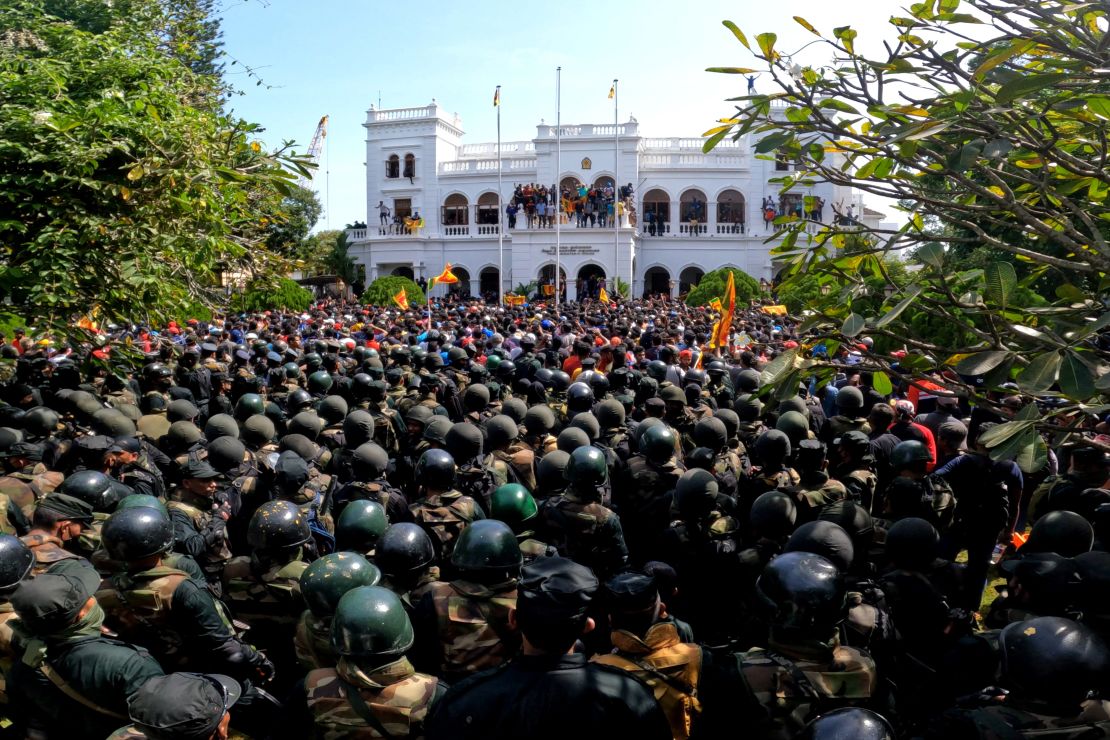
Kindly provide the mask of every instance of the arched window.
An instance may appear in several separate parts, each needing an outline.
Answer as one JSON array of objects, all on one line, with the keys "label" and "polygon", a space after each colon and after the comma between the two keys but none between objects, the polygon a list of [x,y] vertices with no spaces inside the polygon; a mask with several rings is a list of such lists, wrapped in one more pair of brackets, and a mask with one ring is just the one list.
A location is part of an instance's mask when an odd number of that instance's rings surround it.
[{"label": "arched window", "polygon": [[476,217],[476,223],[479,225],[495,225],[499,222],[498,215],[498,199],[496,193],[487,192],[480,195],[477,202]]},{"label": "arched window", "polygon": [[605,188],[613,188],[615,185],[613,178],[606,175],[602,175],[595,180],[593,187],[598,190],[602,190]]},{"label": "arched window", "polygon": [[398,155],[394,154],[388,157],[385,164],[386,178],[391,179],[397,179],[400,175],[400,161]]},{"label": "arched window", "polygon": [[669,230],[670,208],[669,194],[660,189],[652,189],[645,193],[643,203],[643,233],[654,236],[664,234]]},{"label": "arched window", "polygon": [[680,221],[684,223],[695,221],[704,223],[706,220],[706,197],[704,193],[697,189],[689,189],[682,193],[680,200]]},{"label": "arched window", "polygon": [[718,233],[745,233],[745,200],[742,194],[732,189],[721,192],[717,199],[717,211]]},{"label": "arched window", "polygon": [[565,193],[569,193],[571,198],[578,197],[578,192],[582,185],[578,178],[572,176],[568,176],[563,178],[560,184],[560,189]]},{"label": "arched window", "polygon": [[411,153],[407,153],[404,158],[404,167],[403,176],[406,178],[411,178],[415,177],[415,156]]},{"label": "arched window", "polygon": [[445,200],[442,209],[442,224],[445,226],[464,226],[469,224],[469,209],[468,202],[465,196],[457,193],[448,196]]}]

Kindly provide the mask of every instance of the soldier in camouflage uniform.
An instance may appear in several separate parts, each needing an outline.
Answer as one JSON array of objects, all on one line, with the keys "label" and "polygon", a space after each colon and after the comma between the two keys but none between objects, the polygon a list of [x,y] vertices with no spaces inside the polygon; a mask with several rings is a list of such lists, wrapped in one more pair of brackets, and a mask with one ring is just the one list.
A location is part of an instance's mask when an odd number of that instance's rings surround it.
[{"label": "soldier in camouflage uniform", "polygon": [[17,538],[10,535],[0,535],[0,706],[8,704],[7,691],[4,677],[10,674],[14,654],[12,646],[13,632],[13,620],[17,618],[10,598],[24,580],[30,576],[36,559],[29,549]]},{"label": "soldier in camouflage uniform", "polygon": [[345,436],[343,422],[348,412],[348,403],[340,396],[332,395],[324,398],[317,406],[317,412],[324,421],[325,425],[317,439],[329,449],[333,451],[341,449],[345,446]]},{"label": "soldier in camouflage uniform", "polygon": [[674,489],[684,470],[675,454],[676,435],[672,429],[662,424],[645,429],[639,440],[639,453],[629,458],[622,483],[614,488],[614,508],[619,512],[629,550],[634,560],[641,563],[650,559],[650,553],[657,545],[658,539],[669,524]]},{"label": "soldier in camouflage uniform", "polygon": [[352,501],[365,500],[375,501],[384,508],[390,522],[411,521],[412,517],[407,500],[403,493],[388,482],[385,475],[389,462],[387,452],[375,443],[369,442],[355,449],[349,459],[353,480],[339,488],[334,495],[333,509],[337,517],[341,515],[344,508]]},{"label": "soldier in camouflage uniform", "polygon": [[830,477],[826,471],[827,465],[825,444],[817,440],[802,440],[795,456],[795,463],[800,480],[798,484],[787,490],[796,500],[801,521],[810,521],[816,518],[819,512],[823,507],[847,498],[847,491],[843,483]]},{"label": "soldier in camouflage uniform", "polygon": [[325,740],[359,740],[377,738],[423,738],[425,720],[446,689],[437,678],[415,671],[405,654],[413,645],[415,632],[398,597],[386,589],[376,586],[358,586],[340,599],[334,618],[332,646],[340,658],[336,667],[312,670],[305,679],[305,692],[312,725],[300,726],[298,736],[314,735]]},{"label": "soldier in camouflage uniform", "polygon": [[796,471],[787,464],[791,454],[791,444],[786,434],[776,429],[771,429],[763,432],[753,445],[753,466],[749,480],[741,489],[737,512],[742,521],[747,521],[747,512],[755,498],[765,492],[773,490],[788,490],[797,485],[800,479]]},{"label": "soldier in camouflage uniform", "polygon": [[712,416],[696,423],[693,433],[695,445],[706,448],[714,452],[712,472],[718,483],[720,493],[729,497],[736,497],[738,490],[739,482],[747,477],[750,467],[728,444],[728,431],[723,421]]},{"label": "soldier in camouflage uniform", "polygon": [[386,400],[385,389],[385,383],[381,381],[373,381],[368,388],[369,411],[374,420],[374,441],[389,453],[391,457],[401,452],[401,438],[406,426],[402,423],[400,411],[390,407]]},{"label": "soldier in camouflage uniform", "polygon": [[871,429],[864,414],[864,398],[860,389],[853,386],[845,386],[838,391],[836,398],[836,405],[839,413],[828,419],[821,432],[821,439],[828,444],[850,431],[857,431],[863,433],[865,437],[871,433]]},{"label": "soldier in camouflage uniform", "polygon": [[478,502],[455,489],[456,469],[453,457],[445,450],[431,449],[423,454],[417,464],[415,474],[416,484],[421,491],[421,497],[410,505],[410,510],[416,523],[422,526],[432,536],[441,560],[449,557],[460,534],[471,522],[486,518],[483,509]]},{"label": "soldier in camouflage uniform", "polygon": [[301,668],[307,671],[323,668],[333,668],[339,660],[331,645],[332,618],[342,596],[357,587],[378,585],[381,579],[380,570],[363,556],[353,552],[336,552],[321,557],[308,566],[300,578],[301,593],[308,608],[303,611],[296,625],[293,643],[297,661]]},{"label": "soldier in camouflage uniform", "polygon": [[520,483],[532,491],[536,485],[534,468],[535,453],[518,439],[519,429],[513,419],[503,414],[490,418],[485,424],[486,439],[485,444],[490,451],[492,459],[491,466],[495,481],[500,485],[510,482]]},{"label": "soldier in camouflage uniform", "polygon": [[483,670],[495,667],[511,658],[520,647],[519,634],[509,625],[508,614],[516,605],[516,588],[523,559],[514,533],[505,523],[492,519],[475,522],[463,531],[450,558],[451,569],[457,576],[453,581],[433,583],[416,605],[413,621],[417,637],[413,658],[416,665],[452,683]]},{"label": "soldier in camouflage uniform", "polygon": [[456,479],[454,484],[461,493],[477,501],[484,509],[488,508],[490,498],[494,489],[499,485],[509,481],[505,479],[499,479],[494,470],[492,455],[484,454],[484,440],[481,428],[468,422],[460,422],[452,426],[445,438],[445,448],[458,466]]},{"label": "soldier in camouflage uniform", "polygon": [[175,549],[193,557],[203,568],[210,583],[218,592],[222,567],[232,558],[227,528],[227,522],[231,515],[231,506],[224,492],[220,492],[217,479],[221,476],[211,465],[203,461],[190,461],[181,467],[181,485],[174,490],[167,505],[174,528]]},{"label": "soldier in camouflage uniform", "polygon": [[383,574],[382,583],[400,597],[410,615],[427,590],[440,579],[440,569],[436,563],[435,546],[428,532],[415,523],[404,522],[390,525],[381,537],[375,550],[374,562]]},{"label": "soldier in camouflage uniform", "polygon": [[86,560],[69,549],[84,532],[91,527],[94,519],[93,507],[85,501],[59,492],[54,492],[43,499],[36,508],[31,521],[31,529],[20,539],[31,551],[35,559],[32,575],[37,575],[47,571],[60,561],[69,560],[88,565]]},{"label": "soldier in camouflage uniform", "polygon": [[859,504],[869,511],[875,510],[874,506],[878,479],[873,469],[874,458],[871,453],[871,443],[867,435],[859,431],[849,431],[833,441],[838,462],[834,471],[834,477],[845,486],[849,499]]},{"label": "soldier in camouflage uniform", "polygon": [[18,508],[25,518],[30,518],[38,501],[54,490],[62,483],[63,475],[57,472],[48,471],[42,463],[43,450],[41,446],[26,442],[17,442],[0,454],[6,473],[0,480],[0,493],[8,499],[3,503],[7,521],[11,524],[11,514],[7,513],[11,505]]},{"label": "soldier in camouflage uniform", "polygon": [[924,444],[913,440],[899,442],[891,452],[890,463],[895,475],[882,496],[884,518],[890,523],[907,517],[916,517],[924,519],[934,526],[942,535],[950,528],[953,522],[957,503],[951,488],[943,478],[926,473],[926,467],[932,460],[932,456]]},{"label": "soldier in camouflage uniform", "polygon": [[757,648],[737,655],[741,673],[759,707],[745,706],[741,715],[751,720],[750,730],[760,737],[787,740],[793,737],[805,722],[822,712],[844,706],[867,704],[878,689],[875,663],[864,651],[842,646],[837,636],[837,626],[845,617],[845,587],[837,567],[821,556],[803,552],[789,552],[770,562],[759,579],[756,592],[774,611],[767,648]]},{"label": "soldier in camouflage uniform", "polygon": [[586,446],[573,450],[564,474],[569,482],[566,492],[545,499],[541,506],[539,531],[543,540],[556,547],[560,554],[588,567],[598,574],[608,577],[626,568],[628,563],[628,549],[625,543],[620,517],[600,502],[602,488],[606,482],[608,474],[604,454],[594,447]]}]

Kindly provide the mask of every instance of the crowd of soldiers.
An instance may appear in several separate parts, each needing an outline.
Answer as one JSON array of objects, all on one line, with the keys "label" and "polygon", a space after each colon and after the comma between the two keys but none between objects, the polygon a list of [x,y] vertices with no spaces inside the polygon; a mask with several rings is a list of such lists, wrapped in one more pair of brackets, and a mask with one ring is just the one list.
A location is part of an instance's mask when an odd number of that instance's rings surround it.
[{"label": "crowd of soldiers", "polygon": [[767,393],[760,368],[787,348],[819,354],[789,317],[769,316],[756,306],[738,313],[725,351],[704,351],[714,316],[704,309],[646,300],[622,305],[493,307],[478,302],[431,304],[431,315],[325,302],[302,314],[271,312],[168,327],[109,326],[85,346],[64,348],[24,335],[0,348],[8,378],[0,388],[0,664],[4,675],[1,735],[35,738],[660,738],[1092,738],[1110,735],[1110,586],[1110,463],[1099,417],[1076,417],[1065,445],[1050,441],[1046,471],[1026,476],[1013,461],[989,455],[983,436],[1036,400],[1006,387],[970,402],[934,374],[879,394],[865,368],[871,342],[838,350],[836,378]]}]

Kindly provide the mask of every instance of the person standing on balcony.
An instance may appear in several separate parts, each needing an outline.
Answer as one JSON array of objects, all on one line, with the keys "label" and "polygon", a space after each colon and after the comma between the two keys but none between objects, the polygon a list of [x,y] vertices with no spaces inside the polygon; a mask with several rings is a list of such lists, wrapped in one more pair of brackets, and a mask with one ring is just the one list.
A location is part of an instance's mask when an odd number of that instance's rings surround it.
[{"label": "person standing on balcony", "polygon": [[384,226],[388,226],[390,222],[390,208],[380,200],[378,205],[380,221],[380,225]]}]

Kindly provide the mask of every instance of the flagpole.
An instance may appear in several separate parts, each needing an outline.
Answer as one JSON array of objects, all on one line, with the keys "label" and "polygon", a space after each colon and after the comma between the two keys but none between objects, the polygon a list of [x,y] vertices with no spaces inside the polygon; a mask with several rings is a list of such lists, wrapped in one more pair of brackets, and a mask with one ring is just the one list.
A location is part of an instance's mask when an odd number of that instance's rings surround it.
[{"label": "flagpole", "polygon": [[[618,112],[618,79],[613,79],[614,103],[614,217],[615,221],[614,228],[614,265],[615,265],[619,248],[621,217],[620,212],[621,200],[619,196],[620,191],[619,180],[619,135]],[[616,283],[617,275],[614,280],[614,292],[619,296]],[[632,290],[631,275],[631,263],[630,265],[630,274],[629,289]]]},{"label": "flagpole", "polygon": [[497,148],[498,170],[498,204],[499,220],[498,239],[499,261],[499,276],[498,305],[503,307],[504,303],[503,243],[505,225],[504,210],[502,199],[503,188],[502,181],[501,127],[501,111],[499,93],[501,86],[497,85]]},{"label": "flagpole", "polygon": [[555,288],[554,303],[558,306],[560,298],[561,248],[561,221],[563,214],[561,199],[561,72],[561,67],[557,67],[556,84],[557,115],[556,124],[556,180],[555,184],[556,216],[555,222],[556,226],[556,263],[554,273],[554,284]]}]

